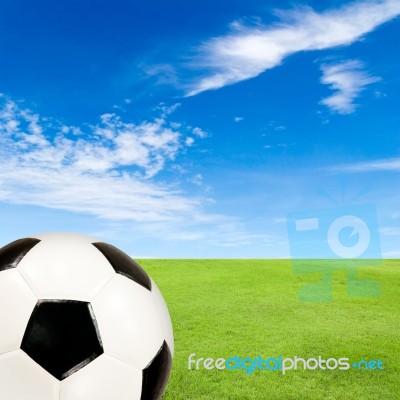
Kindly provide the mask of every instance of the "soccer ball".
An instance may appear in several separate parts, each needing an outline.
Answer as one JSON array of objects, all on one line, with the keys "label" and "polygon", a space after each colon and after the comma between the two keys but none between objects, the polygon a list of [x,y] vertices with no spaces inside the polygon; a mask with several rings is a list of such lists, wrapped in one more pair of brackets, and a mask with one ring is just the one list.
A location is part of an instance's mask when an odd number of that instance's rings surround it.
[{"label": "soccer ball", "polygon": [[174,348],[172,325],[166,305],[160,292],[155,283],[139,265],[123,252],[111,245],[80,235],[58,233],[41,235],[15,241],[0,249],[0,400],[154,400],[162,398],[170,373]]}]

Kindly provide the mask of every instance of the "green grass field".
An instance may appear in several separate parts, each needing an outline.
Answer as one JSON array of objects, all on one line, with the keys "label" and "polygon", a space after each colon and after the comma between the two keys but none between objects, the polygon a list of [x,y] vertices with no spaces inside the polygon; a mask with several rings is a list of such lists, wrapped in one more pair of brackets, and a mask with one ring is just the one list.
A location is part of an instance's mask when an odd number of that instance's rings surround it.
[{"label": "green grass field", "polygon": [[[400,399],[400,260],[386,260],[380,267],[360,269],[360,277],[377,281],[381,285],[382,295],[376,298],[352,298],[347,295],[346,288],[347,276],[345,271],[334,272],[333,302],[304,303],[298,300],[298,289],[305,284],[318,281],[318,274],[304,275],[293,274],[290,260],[140,260],[143,266],[158,284],[168,304],[174,327],[176,349],[172,374],[164,400],[249,399],[316,399],[332,400],[341,399]],[[243,370],[187,370],[188,356],[195,352],[197,357],[228,358],[232,356],[249,357],[263,356],[267,358],[281,355],[285,357],[348,357],[352,361],[363,359],[379,359],[384,362],[384,371],[362,371],[352,368],[346,371],[333,371],[307,370],[289,371],[284,375],[279,371],[256,371],[249,375]]]}]

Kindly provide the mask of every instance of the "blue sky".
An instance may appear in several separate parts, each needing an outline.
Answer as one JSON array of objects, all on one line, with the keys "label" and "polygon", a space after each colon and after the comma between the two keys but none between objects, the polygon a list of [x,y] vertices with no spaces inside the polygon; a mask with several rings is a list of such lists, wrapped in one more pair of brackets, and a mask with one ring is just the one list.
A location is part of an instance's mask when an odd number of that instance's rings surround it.
[{"label": "blue sky", "polygon": [[376,206],[382,252],[387,258],[400,256],[399,54],[398,49],[400,0],[350,1],[292,1],[228,0],[216,2],[207,0],[137,1],[129,0],[45,1],[3,0],[0,5],[0,191],[1,243],[42,231],[75,231],[100,237],[139,257],[248,257],[265,258],[290,256],[286,221],[289,214],[313,211],[317,217],[324,209],[371,204]]}]

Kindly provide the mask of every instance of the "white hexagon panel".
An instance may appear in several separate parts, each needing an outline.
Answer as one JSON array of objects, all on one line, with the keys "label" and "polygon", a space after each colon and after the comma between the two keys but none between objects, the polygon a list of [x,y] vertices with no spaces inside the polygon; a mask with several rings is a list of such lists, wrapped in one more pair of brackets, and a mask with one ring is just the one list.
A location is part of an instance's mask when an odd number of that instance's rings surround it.
[{"label": "white hexagon panel", "polygon": [[86,236],[59,233],[47,235],[38,235],[34,237],[40,240],[20,262],[17,267],[38,297],[42,299],[70,299],[88,301],[111,279],[115,272],[105,258],[90,244],[95,240]]},{"label": "white hexagon panel", "polygon": [[160,400],[166,388],[171,369],[174,345],[172,327],[167,308],[160,291],[145,271],[132,259],[114,246],[84,236],[58,233],[43,235],[18,240],[0,249],[0,399],[15,400],[106,400],[114,398],[121,400]]},{"label": "white hexagon panel", "polygon": [[158,287],[152,279],[152,292],[154,295],[155,300],[158,307],[162,322],[164,331],[164,336],[167,343],[173,356],[174,354],[174,341],[173,330],[170,315],[165,301]]},{"label": "white hexagon panel", "polygon": [[141,400],[142,372],[114,358],[103,354],[86,367],[80,370],[63,381],[61,383],[60,400],[85,400],[89,399],[104,400],[116,399],[121,400]]},{"label": "white hexagon panel", "polygon": [[19,272],[15,268],[11,269],[0,271],[0,354],[10,351],[19,349],[26,327],[27,322],[35,306],[37,299],[28,285]]},{"label": "white hexagon panel", "polygon": [[21,350],[15,351],[0,355],[0,399],[9,400],[59,400],[60,382],[49,374],[43,369],[39,367],[34,361]]},{"label": "white hexagon panel", "polygon": [[101,327],[101,335],[105,353],[124,361],[141,370],[148,365],[163,343],[164,335],[161,318],[152,292],[129,279],[118,274],[110,281],[92,301],[92,305],[98,322]]}]

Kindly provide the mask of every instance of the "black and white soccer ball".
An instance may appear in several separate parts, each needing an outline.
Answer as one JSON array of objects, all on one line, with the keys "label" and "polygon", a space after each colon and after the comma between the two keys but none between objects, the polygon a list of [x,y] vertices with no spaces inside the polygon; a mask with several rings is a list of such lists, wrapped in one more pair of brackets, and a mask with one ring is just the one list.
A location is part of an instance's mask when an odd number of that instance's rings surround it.
[{"label": "black and white soccer ball", "polygon": [[111,245],[80,235],[58,233],[41,235],[15,241],[0,249],[0,400],[153,400],[162,398],[171,369],[174,346],[172,326],[167,307],[161,294],[155,283],[139,265],[124,253]]}]

